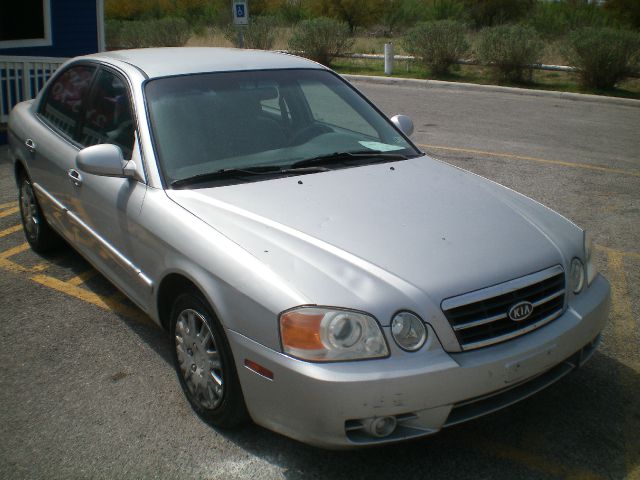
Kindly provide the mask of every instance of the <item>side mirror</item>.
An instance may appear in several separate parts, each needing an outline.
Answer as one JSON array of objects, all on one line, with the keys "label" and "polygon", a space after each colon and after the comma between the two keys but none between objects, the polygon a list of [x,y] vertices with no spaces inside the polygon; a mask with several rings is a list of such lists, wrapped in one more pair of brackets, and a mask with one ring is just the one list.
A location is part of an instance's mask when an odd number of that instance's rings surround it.
[{"label": "side mirror", "polygon": [[77,154],[76,161],[77,167],[82,171],[86,173],[102,176],[115,177],[135,177],[136,173],[135,164],[131,161],[126,161],[123,157],[120,147],[112,144],[98,144],[83,149]]},{"label": "side mirror", "polygon": [[414,126],[413,122],[411,118],[405,115],[394,115],[390,120],[396,127],[408,137],[412,135],[414,131]]}]

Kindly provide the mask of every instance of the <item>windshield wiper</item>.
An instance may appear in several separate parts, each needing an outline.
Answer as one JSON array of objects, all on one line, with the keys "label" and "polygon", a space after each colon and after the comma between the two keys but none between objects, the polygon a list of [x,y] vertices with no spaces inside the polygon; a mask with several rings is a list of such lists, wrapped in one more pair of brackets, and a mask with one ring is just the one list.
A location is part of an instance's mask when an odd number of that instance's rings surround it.
[{"label": "windshield wiper", "polygon": [[242,168],[226,168],[211,172],[204,173],[176,180],[170,183],[172,189],[179,188],[190,185],[228,178],[239,178],[248,176],[271,175],[288,175],[293,174],[298,175],[306,173],[314,173],[327,171],[328,169],[321,166],[304,168],[286,168],[276,165],[268,165],[264,166],[254,166]]},{"label": "windshield wiper", "polygon": [[404,160],[410,158],[407,156],[402,154],[368,150],[363,151],[343,152],[338,152],[302,160],[293,163],[289,168],[296,169],[304,168],[309,166],[326,165],[349,162],[351,160],[388,159],[386,160]]}]

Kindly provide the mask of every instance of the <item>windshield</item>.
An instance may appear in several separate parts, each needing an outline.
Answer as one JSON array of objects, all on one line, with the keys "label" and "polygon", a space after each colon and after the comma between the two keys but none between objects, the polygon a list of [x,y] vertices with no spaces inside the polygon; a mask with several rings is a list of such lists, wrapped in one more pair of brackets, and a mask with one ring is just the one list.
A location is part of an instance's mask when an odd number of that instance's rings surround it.
[{"label": "windshield", "polygon": [[[211,73],[156,79],[146,83],[145,92],[158,159],[167,184],[184,183],[193,178],[215,181],[215,172],[224,173],[217,182],[228,184],[231,170],[240,177],[243,172],[270,171],[288,173],[310,162],[317,166],[332,161],[331,168],[337,168],[336,163],[343,162],[345,166],[404,158],[420,154],[374,108],[348,85],[332,73],[321,70],[267,70],[255,71]],[[256,174],[246,176],[240,181],[256,181],[265,177]],[[358,162],[347,163],[356,157]]]}]

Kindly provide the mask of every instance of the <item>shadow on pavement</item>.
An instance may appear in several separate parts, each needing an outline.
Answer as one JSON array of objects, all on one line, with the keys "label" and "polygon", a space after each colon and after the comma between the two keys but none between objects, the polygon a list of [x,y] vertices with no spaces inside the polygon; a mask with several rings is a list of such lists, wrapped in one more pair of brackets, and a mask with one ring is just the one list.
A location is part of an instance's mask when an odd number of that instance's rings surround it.
[{"label": "shadow on pavement", "polygon": [[362,472],[375,472],[378,478],[394,478],[400,471],[412,478],[513,478],[526,472],[529,478],[569,477],[574,478],[625,478],[632,467],[640,464],[640,438],[637,434],[640,423],[640,375],[632,369],[600,353],[596,353],[590,363],[547,389],[505,410],[419,440],[392,445],[352,451],[326,451],[298,443],[255,426],[237,432],[217,431],[250,453],[282,468],[289,479],[312,478],[361,478]]}]

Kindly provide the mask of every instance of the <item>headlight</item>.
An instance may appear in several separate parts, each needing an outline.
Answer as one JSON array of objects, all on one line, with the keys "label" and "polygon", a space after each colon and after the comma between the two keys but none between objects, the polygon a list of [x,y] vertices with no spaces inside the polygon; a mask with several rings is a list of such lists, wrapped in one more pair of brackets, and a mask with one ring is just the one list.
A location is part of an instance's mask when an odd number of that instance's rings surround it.
[{"label": "headlight", "polygon": [[593,241],[592,237],[589,233],[585,232],[584,237],[584,245],[585,257],[586,269],[587,285],[590,286],[597,274],[597,270],[593,262],[592,254],[593,252]]},{"label": "headlight", "polygon": [[285,353],[301,359],[321,362],[376,358],[388,356],[389,352],[381,330],[376,320],[367,314],[351,311],[317,307],[300,307],[281,314],[280,319],[280,330],[283,349]]},{"label": "headlight", "polygon": [[570,271],[570,284],[572,291],[576,294],[580,293],[583,287],[584,283],[584,268],[582,262],[577,258],[573,258],[571,262]]},{"label": "headlight", "polygon": [[422,321],[415,314],[408,312],[399,312],[393,319],[391,323],[391,331],[394,339],[400,348],[409,351],[415,351],[422,347],[426,340],[427,336],[427,331]]}]

